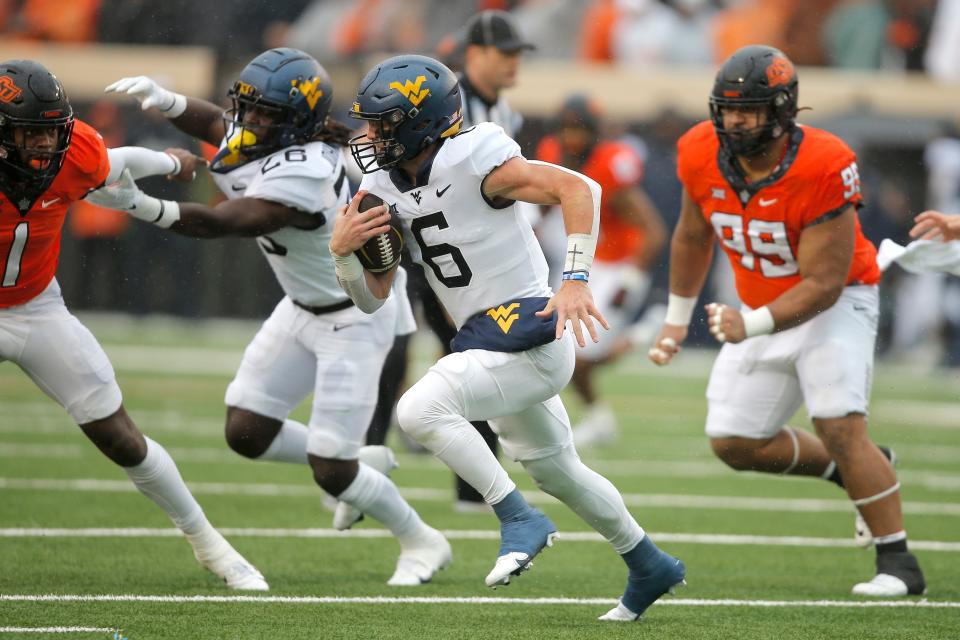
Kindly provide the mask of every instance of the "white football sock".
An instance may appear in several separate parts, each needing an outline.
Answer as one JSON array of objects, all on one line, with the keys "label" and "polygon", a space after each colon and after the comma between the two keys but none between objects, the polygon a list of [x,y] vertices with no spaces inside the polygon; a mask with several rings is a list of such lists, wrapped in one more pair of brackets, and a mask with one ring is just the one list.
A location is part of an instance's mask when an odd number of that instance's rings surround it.
[{"label": "white football sock", "polygon": [[515,485],[479,433],[463,416],[463,410],[458,405],[455,393],[443,377],[433,372],[428,372],[418,383],[404,394],[397,406],[398,421],[404,431],[429,450],[482,495],[487,504],[496,504],[515,489]]},{"label": "white football sock", "polygon": [[386,526],[397,538],[402,546],[416,541],[418,535],[425,526],[416,511],[401,497],[397,488],[389,478],[366,464],[360,462],[358,474],[350,485],[336,498],[352,506]]},{"label": "white football sock", "polygon": [[298,422],[287,419],[284,423],[274,439],[264,453],[259,456],[256,460],[262,460],[304,464],[308,464],[307,451],[308,427]]},{"label": "white football sock", "polygon": [[569,448],[558,454],[537,460],[521,461],[524,467],[542,490],[560,500],[611,543],[619,554],[624,554],[634,548],[644,536],[644,531],[627,510],[621,495],[611,482],[584,465],[574,450]]},{"label": "white football sock", "polygon": [[147,453],[143,461],[134,467],[124,467],[125,471],[141,493],[148,497],[164,510],[178,528],[188,535],[200,534],[210,525],[203,511],[186,486],[173,460],[163,447],[146,436]]}]

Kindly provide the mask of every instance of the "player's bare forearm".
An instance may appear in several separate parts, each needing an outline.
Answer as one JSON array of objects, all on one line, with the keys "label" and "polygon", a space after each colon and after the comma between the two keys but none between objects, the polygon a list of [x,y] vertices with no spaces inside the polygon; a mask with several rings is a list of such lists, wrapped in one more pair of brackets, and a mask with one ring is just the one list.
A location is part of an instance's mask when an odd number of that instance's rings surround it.
[{"label": "player's bare forearm", "polygon": [[699,207],[684,190],[680,218],[671,238],[670,271],[670,292],[683,297],[697,297],[702,289],[712,261],[714,242],[714,231],[704,218]]},{"label": "player's bare forearm", "polygon": [[543,205],[560,204],[567,234],[591,234],[594,222],[594,196],[587,177],[551,164],[515,157],[492,171],[483,182],[483,190],[488,199],[518,200]]},{"label": "player's bare forearm", "polygon": [[773,316],[776,330],[780,331],[800,325],[833,306],[843,291],[843,279],[833,279],[824,281],[818,278],[804,278],[801,282],[788,290],[767,306]]},{"label": "player's bare forearm", "polygon": [[225,133],[225,129],[223,119],[224,111],[222,107],[199,98],[187,97],[187,107],[183,114],[170,120],[177,128],[193,137],[204,141],[215,146],[219,145]]},{"label": "player's bare forearm", "polygon": [[221,203],[214,208],[194,203],[180,203],[180,219],[171,226],[171,230],[181,235],[197,238],[213,238],[229,236],[252,237],[263,235],[287,226],[295,226],[299,212],[279,204],[255,198],[242,198]]},{"label": "player's bare forearm", "polygon": [[853,258],[855,242],[855,229],[856,213],[852,205],[843,214],[829,221],[807,228],[802,232],[798,246],[798,261],[802,280],[767,305],[774,320],[776,330],[784,330],[799,325],[833,306],[843,291]]}]

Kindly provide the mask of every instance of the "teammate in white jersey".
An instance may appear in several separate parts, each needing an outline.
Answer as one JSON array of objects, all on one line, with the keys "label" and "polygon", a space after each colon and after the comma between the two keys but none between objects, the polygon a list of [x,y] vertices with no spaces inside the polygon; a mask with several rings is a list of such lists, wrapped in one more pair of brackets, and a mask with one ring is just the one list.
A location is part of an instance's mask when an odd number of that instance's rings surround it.
[{"label": "teammate in white jersey", "polygon": [[[365,457],[360,448],[375,404],[379,370],[396,333],[413,331],[413,319],[400,281],[397,294],[374,315],[365,314],[355,306],[338,285],[328,247],[335,210],[349,198],[342,151],[350,129],[328,118],[333,90],[327,72],[309,55],[291,48],[266,50],[245,67],[230,92],[235,108],[226,112],[209,102],[172,93],[146,77],[124,78],[107,90],[134,95],[145,108],[156,107],[180,129],[221,148],[210,166],[215,182],[229,199],[213,208],[197,204],[156,201],[129,183],[113,187],[122,206],[132,214],[183,235],[206,238],[233,235],[255,237],[286,294],[246,350],[238,373],[226,391],[226,440],[233,450],[252,459],[309,464],[318,485],[336,498],[386,525],[398,539],[402,550],[390,586],[422,585],[451,560],[451,547],[439,532],[423,523],[386,476],[392,457],[379,446]],[[314,397],[309,426],[290,420],[288,415],[312,390]],[[367,463],[376,459],[382,462],[379,470]],[[138,215],[144,208],[153,212],[150,216]]]},{"label": "teammate in white jersey", "polygon": [[[495,565],[486,578],[487,586],[502,585],[531,565],[531,560],[556,537],[556,527],[544,514],[529,505],[469,421],[489,419],[507,454],[522,463],[541,489],[563,501],[611,543],[629,567],[628,584],[619,605],[602,617],[608,620],[635,620],[658,598],[684,579],[684,564],[656,548],[633,518],[613,484],[581,463],[573,444],[569,420],[558,393],[572,376],[575,344],[565,326],[569,319],[578,344],[585,345],[582,322],[595,342],[598,322],[607,325],[595,307],[587,283],[599,221],[599,186],[584,176],[550,164],[525,161],[516,143],[496,124],[486,123],[461,131],[461,101],[456,76],[439,62],[423,56],[404,55],[382,62],[363,78],[351,115],[367,121],[367,133],[350,140],[355,159],[366,174],[359,194],[338,218],[330,244],[341,285],[361,309],[371,313],[388,302],[395,271],[377,275],[363,269],[353,252],[368,239],[388,229],[389,211],[398,219],[413,259],[424,266],[430,285],[458,327],[451,354],[442,358],[400,400],[397,413],[401,427],[479,491],[501,521],[501,545]],[[565,281],[555,296],[547,286],[547,265],[529,223],[516,210],[515,199],[561,206],[570,236]],[[388,204],[358,214],[359,197],[369,190]]]}]

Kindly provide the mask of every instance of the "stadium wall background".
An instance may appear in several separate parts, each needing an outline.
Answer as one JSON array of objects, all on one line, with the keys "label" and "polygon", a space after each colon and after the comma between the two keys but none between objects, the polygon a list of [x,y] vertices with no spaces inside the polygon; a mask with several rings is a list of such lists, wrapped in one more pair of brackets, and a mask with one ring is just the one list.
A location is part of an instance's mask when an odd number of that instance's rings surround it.
[{"label": "stadium wall background", "polygon": [[[78,238],[65,229],[63,253],[58,275],[70,308],[112,310],[137,314],[166,313],[188,317],[265,317],[282,294],[254,243],[248,239],[198,241],[165,234],[145,224],[131,224],[117,238]],[[800,104],[813,107],[801,114],[801,121],[831,130],[849,142],[859,153],[868,205],[860,214],[868,236],[897,236],[904,231],[871,207],[878,191],[894,183],[906,199],[905,207],[916,214],[927,206],[924,145],[945,132],[956,135],[960,86],[939,84],[920,74],[801,68]],[[528,155],[550,123],[550,116],[566,96],[575,92],[587,94],[605,108],[611,132],[637,135],[648,152],[646,185],[670,224],[677,218],[680,188],[671,172],[673,140],[690,124],[706,116],[712,68],[678,68],[644,71],[621,67],[532,60],[522,66],[518,87],[507,94],[508,99],[527,119],[519,141]],[[62,79],[81,117],[107,117],[125,137],[124,142],[157,148],[192,145],[160,118],[144,115],[133,105],[122,103],[107,116],[97,110],[103,103],[102,87],[125,75],[150,75],[174,90],[222,102],[232,78],[245,61],[225,61],[208,48],[164,46],[0,44],[0,59],[30,57],[42,62]],[[344,109],[369,59],[328,67],[334,79],[336,112],[346,121]],[[146,191],[165,197],[210,201],[217,192],[206,175],[185,189],[163,180],[142,181]],[[666,255],[656,281],[664,285]]]}]

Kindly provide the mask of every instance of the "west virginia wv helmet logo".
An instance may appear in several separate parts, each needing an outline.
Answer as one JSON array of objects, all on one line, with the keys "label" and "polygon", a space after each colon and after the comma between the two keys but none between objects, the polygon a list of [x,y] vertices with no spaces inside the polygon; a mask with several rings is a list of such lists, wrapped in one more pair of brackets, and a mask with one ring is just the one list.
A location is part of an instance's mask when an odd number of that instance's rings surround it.
[{"label": "west virginia wv helmet logo", "polygon": [[21,95],[22,91],[9,76],[2,76],[0,79],[0,102],[9,103],[16,99]]},{"label": "west virginia wv helmet logo", "polygon": [[495,309],[491,308],[485,314],[489,316],[496,322],[505,335],[508,333],[514,321],[519,319],[519,314],[513,312],[520,306],[518,302],[512,302],[509,306],[505,307],[501,305]]},{"label": "west virginia wv helmet logo", "polygon": [[235,90],[237,94],[243,96],[247,97],[251,97],[255,95],[257,91],[256,87],[250,84],[243,81],[237,81],[235,85]]},{"label": "west virginia wv helmet logo", "polygon": [[418,106],[430,93],[429,87],[421,90],[422,83],[426,80],[426,76],[420,75],[415,81],[405,80],[403,85],[395,81],[390,83],[389,88],[395,89],[410,101],[414,106]]},{"label": "west virginia wv helmet logo", "polygon": [[320,80],[320,76],[315,76],[307,80],[303,80],[297,79],[291,80],[292,87],[291,92],[292,96],[296,91],[303,95],[307,102],[310,109],[313,109],[320,98],[324,95],[323,90],[319,88]]}]

